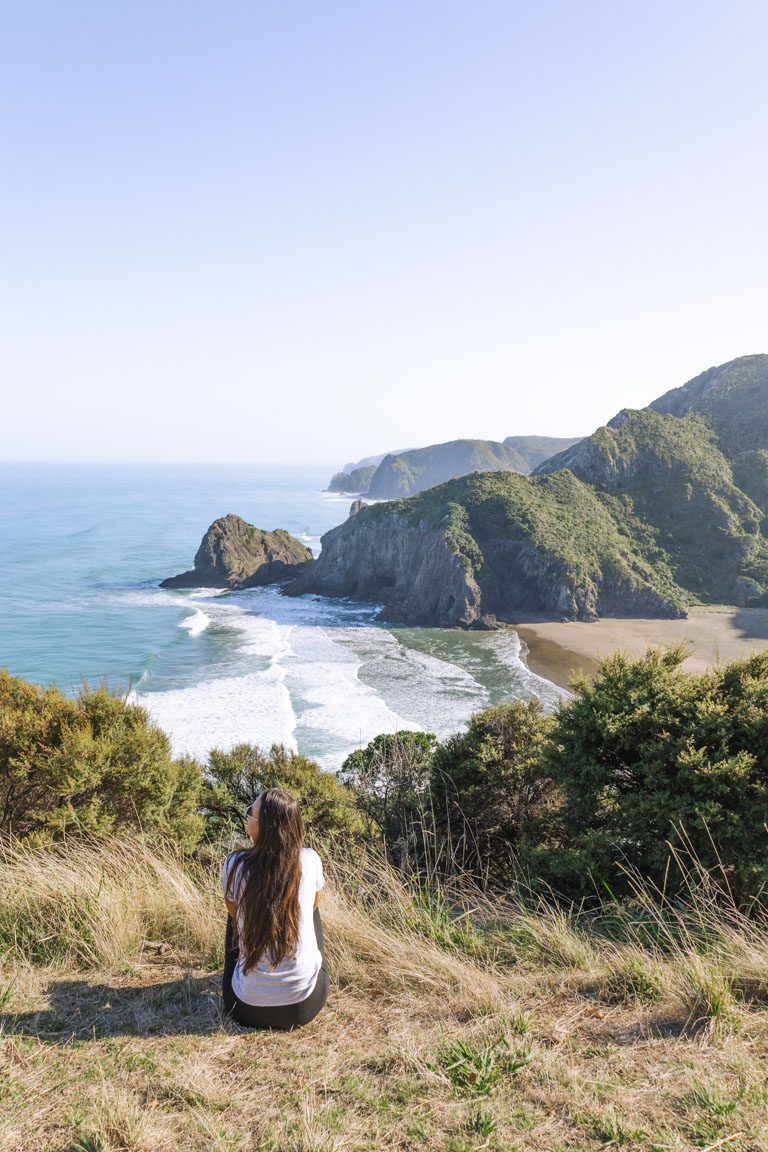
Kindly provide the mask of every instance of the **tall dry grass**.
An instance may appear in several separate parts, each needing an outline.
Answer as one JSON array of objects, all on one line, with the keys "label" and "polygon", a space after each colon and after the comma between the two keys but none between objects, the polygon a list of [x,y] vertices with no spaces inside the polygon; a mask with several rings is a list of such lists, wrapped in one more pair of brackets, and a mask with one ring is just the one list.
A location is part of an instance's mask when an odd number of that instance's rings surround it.
[{"label": "tall dry grass", "polygon": [[[335,982],[344,989],[451,993],[491,1005],[509,996],[504,976],[514,972],[568,971],[598,982],[610,1002],[651,1002],[671,998],[686,1008],[692,1020],[736,1025],[745,1004],[768,1002],[768,917],[755,905],[747,912],[735,905],[723,883],[689,860],[687,898],[671,901],[637,881],[633,900],[629,906],[607,905],[598,911],[566,910],[518,891],[494,898],[458,876],[453,884],[404,876],[380,859],[352,863],[329,861],[322,908],[328,954]],[[220,965],[225,914],[219,880],[221,858],[190,859],[171,845],[152,845],[139,839],[113,838],[37,845],[7,839],[0,844],[0,955],[3,965],[33,965],[108,972],[124,971],[157,946],[209,968]]]},{"label": "tall dry grass", "polygon": [[322,905],[332,984],[328,1007],[315,1023],[296,1035],[245,1034],[221,1016],[214,967],[220,963],[225,914],[219,882],[219,855],[189,859],[172,847],[119,839],[37,846],[6,840],[0,849],[0,1076],[6,1096],[0,1115],[0,1147],[27,1152],[168,1152],[181,1146],[196,1152],[363,1150],[367,1152],[508,1152],[553,1152],[566,1147],[592,1152],[618,1144],[630,1150],[734,1147],[739,1152],[768,1152],[764,1063],[768,1048],[768,932],[757,908],[746,915],[702,872],[691,872],[688,899],[674,903],[638,884],[633,903],[590,910],[558,908],[521,890],[492,897],[458,876],[449,884],[399,873],[381,861],[326,861],[327,886]]},{"label": "tall dry grass", "polygon": [[111,838],[86,842],[75,840],[38,846],[13,839],[0,841],[0,952],[10,961],[85,969],[118,970],[139,959],[148,941],[160,941],[177,952],[192,952],[213,961],[220,947],[221,907],[212,878],[170,846],[154,847],[135,839]]}]

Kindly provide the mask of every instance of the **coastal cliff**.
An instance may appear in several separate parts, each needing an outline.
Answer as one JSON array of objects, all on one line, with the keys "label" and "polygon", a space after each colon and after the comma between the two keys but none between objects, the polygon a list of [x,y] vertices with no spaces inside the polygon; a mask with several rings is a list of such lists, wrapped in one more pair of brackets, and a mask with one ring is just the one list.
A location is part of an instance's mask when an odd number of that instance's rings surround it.
[{"label": "coastal cliff", "polygon": [[312,552],[282,528],[272,532],[261,531],[236,515],[230,514],[216,520],[205,533],[194,559],[194,569],[162,581],[160,587],[172,589],[201,587],[239,589],[273,583],[297,575],[301,566],[312,559]]},{"label": "coastal cliff", "polygon": [[348,521],[323,536],[321,558],[283,591],[290,596],[311,592],[383,604],[379,619],[414,625],[485,628],[528,612],[546,613],[561,619],[593,620],[604,614],[673,617],[684,615],[684,598],[668,570],[654,568],[630,542],[623,538],[611,516],[591,489],[568,471],[534,481],[512,472],[467,475],[405,500],[370,506],[357,502]]}]

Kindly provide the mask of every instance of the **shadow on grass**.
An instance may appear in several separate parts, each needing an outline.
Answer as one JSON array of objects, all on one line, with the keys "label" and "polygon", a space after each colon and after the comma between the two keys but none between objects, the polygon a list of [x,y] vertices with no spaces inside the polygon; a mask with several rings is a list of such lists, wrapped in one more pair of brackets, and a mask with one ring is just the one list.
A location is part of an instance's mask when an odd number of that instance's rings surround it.
[{"label": "shadow on grass", "polygon": [[206,976],[185,975],[178,979],[139,986],[119,986],[69,979],[54,980],[48,985],[49,1008],[33,1012],[0,1014],[0,1031],[34,1037],[56,1044],[68,1044],[79,1039],[96,1039],[114,1036],[148,1036],[210,1033],[226,1028],[240,1029],[225,1019],[220,993],[220,974]]}]

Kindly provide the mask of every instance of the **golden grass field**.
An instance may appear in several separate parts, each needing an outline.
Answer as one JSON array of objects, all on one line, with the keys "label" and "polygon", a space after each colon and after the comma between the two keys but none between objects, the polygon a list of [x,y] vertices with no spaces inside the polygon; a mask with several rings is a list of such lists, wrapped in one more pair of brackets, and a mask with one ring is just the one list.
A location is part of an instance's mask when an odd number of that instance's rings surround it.
[{"label": "golden grass field", "polygon": [[38,1152],[215,1152],[334,1152],[344,1150],[489,1150],[698,1149],[751,1152],[768,1150],[768,930],[759,918],[750,920],[699,893],[687,908],[661,911],[640,893],[632,919],[613,909],[614,922],[527,904],[517,894],[504,900],[410,883],[381,863],[328,867],[329,881],[322,905],[332,986],[327,1007],[309,1027],[291,1034],[248,1032],[222,1017],[219,987],[224,914],[216,855],[191,863],[170,850],[119,840],[35,847],[9,842],[0,850],[0,1148]]}]

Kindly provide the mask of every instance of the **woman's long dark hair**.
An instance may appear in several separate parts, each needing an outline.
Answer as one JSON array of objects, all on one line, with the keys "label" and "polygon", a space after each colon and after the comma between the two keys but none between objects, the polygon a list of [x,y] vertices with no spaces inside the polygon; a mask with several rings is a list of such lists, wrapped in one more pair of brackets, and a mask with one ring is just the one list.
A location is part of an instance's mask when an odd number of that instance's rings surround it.
[{"label": "woman's long dark hair", "polygon": [[298,800],[281,789],[270,789],[262,794],[259,812],[259,835],[253,847],[240,853],[237,859],[238,920],[240,926],[242,971],[246,975],[266,952],[273,969],[284,958],[294,956],[299,937],[299,887],[301,876],[301,854],[304,832]]}]

